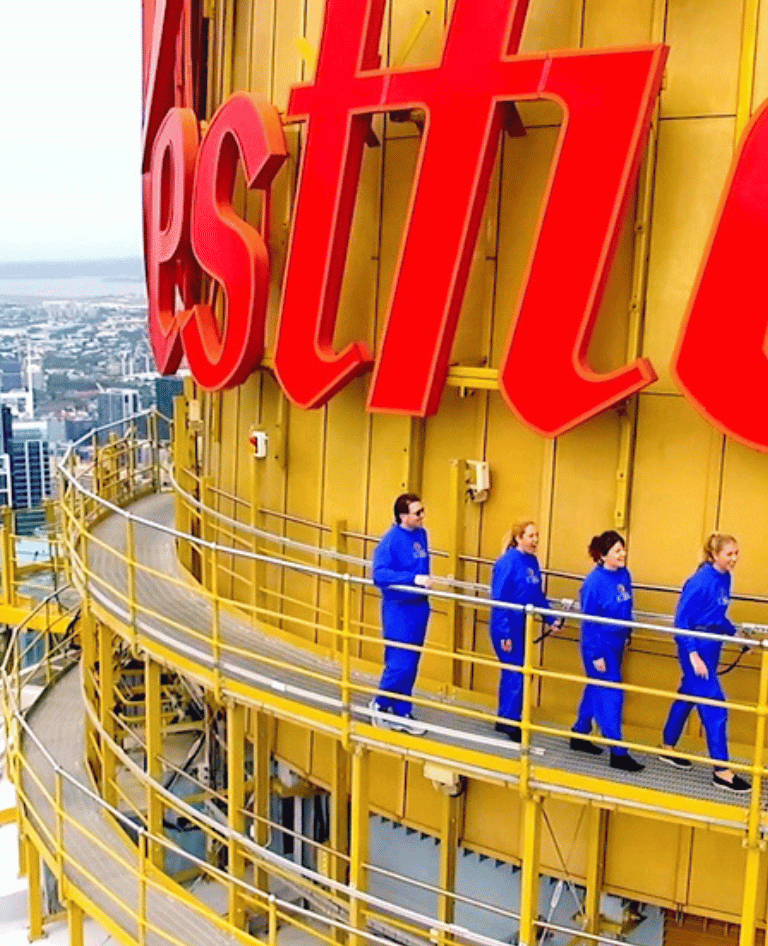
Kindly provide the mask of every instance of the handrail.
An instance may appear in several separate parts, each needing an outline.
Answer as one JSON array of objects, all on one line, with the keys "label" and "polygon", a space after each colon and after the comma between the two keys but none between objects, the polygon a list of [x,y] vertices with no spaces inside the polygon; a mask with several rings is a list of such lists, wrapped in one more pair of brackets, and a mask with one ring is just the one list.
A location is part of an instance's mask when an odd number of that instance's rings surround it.
[{"label": "handrail", "polygon": [[[224,842],[233,841],[257,860],[262,868],[277,870],[281,875],[303,880],[318,894],[328,889],[347,898],[352,897],[387,915],[400,917],[412,933],[419,932],[427,944],[435,931],[481,946],[505,946],[500,940],[401,906],[326,876],[271,851],[193,807],[152,779],[112,741],[111,750],[120,755],[128,769],[168,803]],[[255,885],[199,858],[164,835],[156,835],[133,820],[72,774],[54,757],[27,720],[13,692],[9,675],[14,670],[4,661],[1,673],[5,695],[6,725],[12,719],[49,766],[57,784],[65,782],[92,802],[100,811],[109,816],[131,836],[137,834],[139,852],[152,842],[257,902],[277,903],[287,913],[299,914],[341,930],[361,936],[369,943],[385,946],[391,940],[338,918],[296,906],[271,894],[266,895]],[[47,802],[54,810],[56,824],[67,823],[97,846],[107,858],[121,859],[88,829],[72,819],[64,804],[61,789],[51,794],[40,777],[32,772],[21,748],[16,746],[22,771],[28,771]],[[519,913],[416,881],[417,885],[514,920],[519,920]],[[583,933],[580,929],[537,920],[536,925],[569,935],[578,935],[589,941],[619,946],[620,941],[608,936]],[[122,864],[143,883],[153,885],[167,896],[173,896],[173,890],[148,874],[146,859],[140,857],[138,869],[128,862]],[[67,861],[106,894],[111,893],[99,883],[91,865],[78,861],[75,850],[66,848]],[[47,840],[65,873],[66,867],[56,848],[64,843],[63,831],[50,832],[46,829]],[[101,727],[93,708],[86,700],[86,711],[102,739],[112,739]],[[412,878],[368,865],[372,869],[404,882]],[[137,921],[140,917],[126,902],[115,898],[115,902]],[[178,940],[154,925],[153,932],[175,944]],[[20,799],[29,807],[30,799],[18,783]],[[201,904],[194,910],[207,917],[210,912]],[[28,816],[22,815],[23,824]]]},{"label": "handrail", "polygon": [[[97,584],[123,601],[130,612],[135,632],[148,629],[147,620],[169,624],[168,619],[152,613],[146,606],[136,601],[130,586],[138,571],[151,572],[145,564],[128,555],[110,549],[110,553],[120,559],[134,578],[129,580],[129,591],[127,595],[112,589],[100,578],[91,572],[83,555],[86,542],[100,544],[99,540],[87,533],[87,519],[98,511],[101,516],[105,510],[122,517],[131,533],[136,525],[167,535],[209,556],[205,569],[212,568],[213,577],[217,574],[223,556],[230,556],[255,564],[270,565],[364,591],[372,586],[371,579],[338,569],[334,570],[273,555],[223,544],[204,536],[193,535],[176,528],[143,518],[87,488],[62,463],[61,472],[72,487],[72,503],[64,505],[65,531],[68,537],[72,528],[75,540],[71,545],[71,556],[76,575],[84,582]],[[196,651],[202,657],[210,642],[211,655],[205,657],[204,663],[215,675],[217,693],[221,685],[222,662],[247,654],[221,639],[219,610],[221,603],[228,604],[257,618],[272,617],[281,621],[312,627],[330,636],[337,652],[347,653],[353,643],[358,647],[368,644],[381,647],[381,639],[367,636],[351,628],[352,620],[343,632],[333,620],[330,624],[293,618],[284,612],[270,612],[265,608],[222,596],[215,581],[212,591],[201,586],[199,591],[213,608],[212,638],[197,633],[196,637],[203,650]],[[510,669],[518,669],[529,680],[559,679],[572,682],[586,683],[605,688],[616,688],[654,698],[682,699],[687,702],[709,704],[706,699],[679,695],[675,692],[623,683],[591,680],[580,674],[555,673],[529,663],[523,666],[507,665]],[[341,700],[319,695],[311,681],[316,675],[304,670],[298,670],[310,683],[305,686],[286,685],[283,691],[326,707],[341,706],[347,729],[345,739],[349,739],[349,701],[354,694],[372,694],[376,691],[360,685],[348,678],[348,670],[343,670]],[[489,598],[436,589],[417,589],[409,586],[401,590],[414,594],[421,594],[454,607],[459,606],[485,610],[492,607],[522,612],[523,606],[505,602],[492,602]],[[665,638],[676,636],[699,638],[699,633],[643,621],[617,621],[605,618],[590,617],[596,623],[643,631]],[[429,644],[417,650],[443,660],[451,659],[456,667],[482,665],[499,666],[493,659],[486,661],[476,655],[456,650],[452,652]],[[571,619],[575,616],[566,609],[555,607],[547,609],[528,607],[529,616]],[[205,506],[195,497],[189,497],[189,502],[203,515],[210,515],[240,528],[244,525]],[[528,720],[522,727],[529,732],[562,737],[570,733]],[[739,639],[745,649],[765,651],[766,645],[763,640]],[[748,704],[730,703],[730,710],[759,715],[759,709]],[[620,743],[596,737],[597,742],[609,745],[624,745],[635,750],[649,748],[625,741]],[[761,774],[763,768],[734,763],[733,769]],[[469,740],[478,745],[493,743],[493,739],[472,733]],[[431,731],[455,736],[457,732],[448,727],[429,725]],[[328,551],[301,543],[302,550],[316,556]],[[711,764],[712,760],[707,757],[678,754],[702,764]],[[272,687],[278,685],[261,675],[250,675],[253,680]],[[710,635],[710,639],[732,644],[732,639],[725,635]],[[496,718],[491,714],[473,711],[477,719],[492,720]],[[452,704],[449,711],[459,715],[467,712]],[[271,659],[265,662],[279,669],[282,663]],[[80,509],[76,511],[74,493],[80,496]],[[355,559],[343,564],[363,564],[364,560]],[[98,597],[105,602],[109,599],[99,592]],[[178,580],[156,575],[177,584]],[[87,517],[86,503],[92,503]],[[711,705],[725,705],[721,702],[711,701]],[[180,631],[190,633],[188,629],[179,626]],[[265,530],[255,530],[263,537]],[[366,710],[355,710],[365,716]]]}]

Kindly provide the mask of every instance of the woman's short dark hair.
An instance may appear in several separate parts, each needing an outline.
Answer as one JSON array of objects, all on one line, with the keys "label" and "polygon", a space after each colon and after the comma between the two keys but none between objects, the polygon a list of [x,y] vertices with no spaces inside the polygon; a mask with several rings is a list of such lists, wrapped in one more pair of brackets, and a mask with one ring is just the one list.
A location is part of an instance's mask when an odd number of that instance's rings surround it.
[{"label": "woman's short dark hair", "polygon": [[403,493],[396,498],[394,505],[394,517],[396,524],[400,524],[402,515],[408,514],[409,510],[410,504],[414,502],[421,502],[420,497],[414,493]]},{"label": "woman's short dark hair", "polygon": [[588,552],[591,558],[596,562],[600,562],[610,550],[617,542],[624,546],[626,541],[619,533],[614,530],[608,530],[599,535],[594,536],[591,541],[588,548]]}]

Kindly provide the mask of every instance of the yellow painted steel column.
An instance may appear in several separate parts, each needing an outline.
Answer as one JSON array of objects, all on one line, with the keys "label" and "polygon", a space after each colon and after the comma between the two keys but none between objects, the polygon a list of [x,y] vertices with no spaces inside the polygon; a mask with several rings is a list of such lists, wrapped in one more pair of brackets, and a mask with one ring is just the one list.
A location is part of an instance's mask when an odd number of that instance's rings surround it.
[{"label": "yellow painted steel column", "polygon": [[[253,710],[252,717],[253,762],[253,783],[254,840],[257,845],[264,846],[269,842],[269,829],[271,757],[269,734],[269,718],[263,711]],[[258,890],[268,892],[268,875],[262,868],[256,867],[254,874],[254,883]]]},{"label": "yellow painted steel column", "polygon": [[349,914],[349,925],[358,932],[351,933],[349,937],[349,946],[364,946],[366,939],[359,933],[365,930],[365,915],[364,904],[355,896],[355,892],[365,892],[367,885],[367,871],[365,866],[368,859],[369,827],[369,750],[356,745],[352,757],[351,811],[350,838],[350,876],[349,881],[351,890]]},{"label": "yellow painted steel column", "polygon": [[330,822],[329,841],[331,849],[331,855],[329,863],[329,871],[331,878],[339,882],[346,883],[350,831],[349,816],[349,755],[340,740],[333,740],[332,775],[330,806]]},{"label": "yellow painted steel column", "polygon": [[520,907],[519,946],[536,946],[539,892],[539,877],[541,826],[541,800],[540,796],[530,795],[523,800],[523,835],[520,892]]},{"label": "yellow painted steel column", "polygon": [[31,841],[26,840],[25,845],[26,851],[25,855],[27,871],[28,895],[28,910],[29,928],[28,937],[31,942],[43,936],[42,897],[40,859],[38,852]]},{"label": "yellow painted steel column", "polygon": [[[146,656],[144,669],[145,679],[145,728],[146,750],[146,770],[150,780],[147,786],[147,830],[150,836],[156,837],[163,834],[163,824],[164,808],[161,797],[152,787],[152,782],[161,780],[163,770],[162,755],[163,750],[161,668],[160,664]],[[148,855],[152,864],[161,869],[164,865],[164,851],[161,845],[150,839],[148,843]]]},{"label": "yellow painted steel column", "polygon": [[744,0],[743,9],[742,35],[740,56],[735,133],[735,140],[738,141],[751,116],[754,91],[760,0]]},{"label": "yellow painted steel column", "polygon": [[69,939],[70,946],[84,946],[84,915],[82,909],[70,898],[66,904]]},{"label": "yellow painted steel column", "polygon": [[97,632],[100,692],[99,693],[99,721],[106,738],[101,738],[102,782],[102,795],[108,804],[115,805],[117,798],[115,783],[116,773],[116,760],[111,748],[111,741],[115,734],[115,725],[113,714],[115,702],[114,697],[115,678],[112,647],[113,637],[111,629],[101,622],[97,622]]},{"label": "yellow painted steel column", "polygon": [[754,946],[760,876],[763,856],[767,844],[761,834],[761,801],[763,782],[763,767],[765,759],[766,717],[768,713],[768,642],[762,641],[760,656],[761,661],[758,693],[753,760],[752,786],[745,844],[747,851],[739,946]]},{"label": "yellow painted steel column", "polygon": [[137,603],[136,598],[136,567],[134,526],[132,517],[128,515],[126,519],[126,558],[127,580],[127,593],[131,619],[134,655],[138,655]]},{"label": "yellow painted steel column", "polygon": [[[244,705],[230,701],[227,706],[227,765],[228,787],[228,825],[231,831],[241,836],[245,834],[245,734],[246,710]],[[245,863],[239,838],[230,837],[228,844],[229,852],[228,874],[235,879],[244,879]],[[238,929],[245,929],[245,912],[237,884],[229,883],[229,921]]]},{"label": "yellow painted steel column", "polygon": [[[464,510],[466,487],[466,461],[462,459],[452,459],[450,463],[449,485],[448,538],[448,576],[461,580],[462,574],[462,565],[460,554],[463,546]],[[447,645],[449,652],[453,654],[463,649],[462,632],[463,609],[455,600],[447,600],[445,604],[447,609],[448,631]],[[469,687],[471,666],[463,661],[452,660],[451,665],[451,684],[455,687]]]},{"label": "yellow painted steel column", "polygon": [[600,932],[600,914],[601,896],[604,876],[608,815],[607,811],[591,804],[589,809],[586,876],[586,888],[584,906],[584,927],[586,932],[596,934]]},{"label": "yellow painted steel column", "polygon": [[3,601],[10,605],[17,605],[16,582],[16,562],[15,543],[13,533],[13,513],[9,507],[3,507],[0,511],[0,519],[2,523],[0,530],[0,542],[2,557],[2,585]]},{"label": "yellow painted steel column", "polygon": [[[250,523],[253,528],[264,528],[263,515],[260,511],[263,473],[262,461],[254,457],[251,462],[252,475],[251,481]],[[264,588],[265,584],[265,571],[264,562],[253,560],[251,573],[252,589],[252,603],[255,609],[264,608],[265,602]],[[263,546],[261,541],[257,536],[253,536],[252,551],[257,554],[263,552]],[[254,611],[254,623],[256,620],[256,611]]]},{"label": "yellow painted steel column", "polygon": [[[98,649],[96,642],[96,623],[88,606],[88,599],[85,599],[79,625],[79,630],[82,652],[83,689],[85,697],[93,709],[97,709],[97,697],[94,676]],[[93,776],[97,782],[100,777],[100,765],[98,760],[95,742],[95,727],[90,714],[86,714],[85,721],[86,758]]]},{"label": "yellow painted steel column", "polygon": [[[457,855],[464,805],[464,793],[457,795],[441,794],[440,838],[438,884],[443,892],[438,896],[438,918],[442,923],[451,924],[455,921],[455,888]],[[445,935],[440,936],[441,941],[445,942]]]}]

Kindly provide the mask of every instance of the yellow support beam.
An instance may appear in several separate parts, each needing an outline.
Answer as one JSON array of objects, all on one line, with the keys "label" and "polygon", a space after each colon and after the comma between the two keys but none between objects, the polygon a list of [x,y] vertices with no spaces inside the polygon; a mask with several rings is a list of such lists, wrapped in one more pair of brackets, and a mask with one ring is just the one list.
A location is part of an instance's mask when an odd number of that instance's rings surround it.
[{"label": "yellow support beam", "polygon": [[28,887],[28,914],[29,924],[28,939],[33,941],[43,936],[42,896],[40,858],[37,850],[29,839],[25,839],[25,852],[26,872]]},{"label": "yellow support beam", "polygon": [[[463,816],[464,796],[463,791],[460,795],[440,794],[440,840],[438,878],[438,886],[443,890],[438,899],[438,920],[447,924],[455,923],[455,896],[456,864]],[[445,935],[440,938],[445,942]]]},{"label": "yellow support beam", "polygon": [[[161,675],[161,665],[150,657],[145,658],[145,720],[146,762],[147,774],[151,780],[161,780],[163,765],[161,760],[163,749]],[[164,808],[160,795],[152,789],[151,782],[148,782],[146,799],[147,813],[147,829],[150,835],[155,836],[162,835]],[[148,844],[148,855],[152,864],[160,869],[164,867],[164,851],[161,845],[150,840]]]},{"label": "yellow support beam", "polygon": [[751,116],[754,92],[759,14],[760,0],[744,0],[743,13],[741,47],[740,53],[735,133],[735,140],[737,143]]},{"label": "yellow support beam", "polygon": [[[228,807],[227,812],[229,828],[238,835],[245,834],[245,732],[246,710],[244,705],[230,701],[227,706],[227,753]],[[245,912],[238,886],[233,883],[228,883],[229,921],[238,929],[242,930],[245,926]],[[228,844],[229,852],[228,874],[235,879],[243,879],[245,872],[245,862],[242,851],[242,846],[237,837],[231,837]]]},{"label": "yellow support beam", "polygon": [[71,899],[66,903],[67,920],[70,946],[84,946],[84,917],[83,910]]},{"label": "yellow support beam", "polygon": [[113,636],[111,628],[102,622],[97,622],[97,638],[99,669],[99,721],[102,729],[109,738],[101,740],[101,760],[102,766],[101,777],[102,795],[107,803],[114,806],[117,800],[116,785],[116,762],[110,741],[115,736],[115,725],[113,717],[115,681],[113,647]]},{"label": "yellow support beam", "polygon": [[364,892],[367,886],[367,871],[365,865],[368,859],[370,786],[369,782],[370,758],[368,749],[356,745],[352,758],[352,766],[350,844],[350,876],[349,881],[351,889],[349,915],[349,924],[356,932],[349,935],[349,946],[365,946],[366,938],[362,934],[366,924],[364,905],[362,901],[353,894],[357,891]]},{"label": "yellow support beam", "polygon": [[[270,775],[271,757],[269,733],[269,717],[264,712],[253,709],[252,714],[253,770],[253,793],[254,841],[261,846],[265,846],[269,841],[269,831]],[[268,876],[263,869],[257,867],[254,873],[254,884],[260,890],[268,892]]]},{"label": "yellow support beam", "polygon": [[519,946],[536,946],[539,892],[541,824],[541,797],[531,796],[524,799],[523,806],[523,835],[520,892],[520,907]]},{"label": "yellow support beam", "polygon": [[608,812],[592,804],[589,809],[587,852],[586,883],[586,889],[584,905],[585,921],[585,931],[597,935],[600,931],[600,906],[604,875]]}]

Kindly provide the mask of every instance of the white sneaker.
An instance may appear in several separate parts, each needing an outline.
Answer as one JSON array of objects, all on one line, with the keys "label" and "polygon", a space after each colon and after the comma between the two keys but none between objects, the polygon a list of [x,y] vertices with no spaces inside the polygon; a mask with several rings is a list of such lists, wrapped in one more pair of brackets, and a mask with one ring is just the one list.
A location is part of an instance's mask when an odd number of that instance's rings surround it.
[{"label": "white sneaker", "polygon": [[375,697],[371,699],[371,700],[368,706],[371,716],[371,722],[374,727],[379,728],[390,728],[389,721],[385,718],[385,714],[391,714],[391,708],[384,709],[380,707]]},{"label": "white sneaker", "polygon": [[414,718],[412,714],[402,716],[392,713],[392,719],[387,721],[387,724],[392,730],[404,732],[413,735],[423,735],[427,732],[427,728],[420,722]]}]

